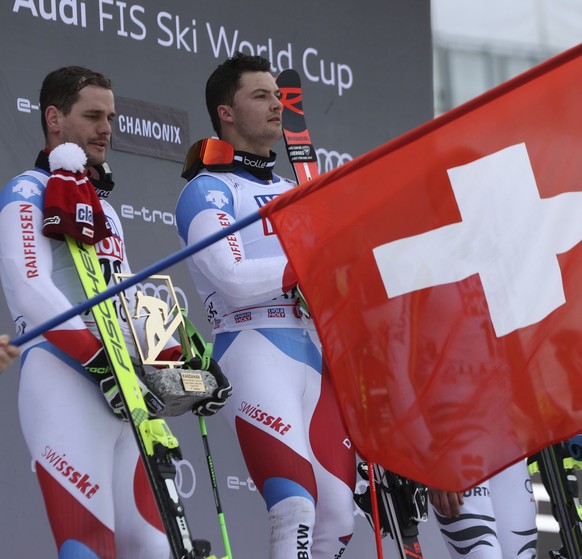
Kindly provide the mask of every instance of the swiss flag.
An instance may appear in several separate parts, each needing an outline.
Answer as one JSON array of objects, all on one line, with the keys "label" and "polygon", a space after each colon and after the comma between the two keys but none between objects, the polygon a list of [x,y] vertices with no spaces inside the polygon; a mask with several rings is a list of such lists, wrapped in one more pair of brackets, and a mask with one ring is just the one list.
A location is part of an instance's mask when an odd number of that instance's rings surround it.
[{"label": "swiss flag", "polygon": [[456,491],[466,489],[542,448],[582,431],[582,117],[582,44],[480,97],[275,200],[260,211],[271,220],[297,274],[316,323],[351,438],[358,452],[368,460],[431,486]]}]

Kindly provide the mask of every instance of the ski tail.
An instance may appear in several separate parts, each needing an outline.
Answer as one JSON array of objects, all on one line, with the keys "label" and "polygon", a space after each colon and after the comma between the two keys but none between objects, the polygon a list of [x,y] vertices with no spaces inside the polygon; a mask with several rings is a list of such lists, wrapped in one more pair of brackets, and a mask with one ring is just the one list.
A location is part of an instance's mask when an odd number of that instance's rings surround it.
[{"label": "ski tail", "polygon": [[[380,466],[374,463],[373,470],[375,482],[379,516],[381,537],[384,538],[389,535],[394,540],[400,559],[419,559],[423,557],[420,545],[418,524],[428,520],[428,490],[426,486],[386,470]],[[372,520],[372,502],[369,486],[365,492],[354,494],[354,500],[366,517],[373,530],[375,525]],[[364,480],[369,481],[368,462],[361,462],[358,466],[358,472]]]},{"label": "ski tail", "polygon": [[545,448],[528,459],[528,466],[530,474],[539,473],[543,484],[550,498],[553,514],[559,524],[559,532],[562,545],[562,549],[549,552],[551,557],[557,559],[582,559],[582,506],[579,499],[578,481],[576,471],[582,469],[582,463],[571,456],[567,443],[562,442]]},{"label": "ski tail", "polygon": [[[426,522],[428,518],[428,489],[424,485],[393,473],[374,463],[373,472],[376,486],[377,500],[379,514],[381,537],[391,536],[395,543],[400,559],[421,559],[423,555],[418,537],[419,533],[418,526],[420,522]],[[364,493],[354,494],[354,500],[357,505],[364,513],[373,530],[371,493],[369,486]],[[369,481],[368,463],[363,462],[358,465],[358,471],[363,480]]]},{"label": "ski tail", "polygon": [[[192,540],[186,519],[184,507],[180,499],[175,482],[176,469],[173,461],[181,458],[178,442],[163,419],[154,419],[150,418],[126,344],[121,330],[113,303],[109,298],[91,308],[126,410],[155,499],[174,559],[206,559],[210,552],[210,543],[205,540]],[[67,236],[66,238],[74,263],[87,298],[91,298],[107,288],[95,248]]]},{"label": "ski tail", "polygon": [[306,124],[302,101],[302,88],[299,74],[293,69],[282,70],[276,81],[281,93],[281,101],[283,105],[282,118],[282,125],[284,138],[288,156],[299,184],[311,180],[319,175],[316,151],[312,143],[309,131]]}]

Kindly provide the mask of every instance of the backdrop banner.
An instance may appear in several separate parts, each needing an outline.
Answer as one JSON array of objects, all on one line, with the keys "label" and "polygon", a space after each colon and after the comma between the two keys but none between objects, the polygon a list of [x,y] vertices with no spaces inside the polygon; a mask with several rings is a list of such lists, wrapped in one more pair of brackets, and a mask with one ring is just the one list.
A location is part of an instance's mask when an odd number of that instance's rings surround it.
[{"label": "backdrop banner", "polygon": [[[192,142],[214,135],[204,100],[205,81],[217,65],[237,50],[270,58],[273,74],[291,66],[300,73],[304,89],[304,104],[321,171],[326,172],[432,119],[433,109],[430,4],[423,0],[394,0],[382,3],[367,0],[357,3],[341,0],[299,1],[277,10],[268,0],[254,0],[252,4],[230,0],[134,0],[8,0],[0,3],[0,45],[4,54],[0,68],[0,183],[4,183],[32,165],[43,143],[38,102],[40,84],[47,73],[62,66],[78,64],[103,73],[112,79],[118,113],[108,159],[116,186],[109,200],[120,214],[132,270],[140,270],[180,249],[174,216],[175,204],[186,181],[181,179],[182,159]],[[5,451],[0,454],[0,482],[3,491],[0,512],[0,538],[6,556],[56,558],[56,552],[28,452],[19,425],[17,403],[18,367],[14,366],[1,376],[0,413]],[[206,422],[233,554],[236,559],[267,558],[268,538],[265,506],[247,472],[233,435],[220,414]],[[197,418],[182,416],[169,422],[182,447],[184,458],[178,466],[178,483],[194,536],[210,539],[219,557],[222,544]],[[192,320],[210,341],[210,328],[184,262],[165,271],[171,275],[178,298]],[[375,548],[372,532],[362,517],[344,559],[374,556]],[[278,174],[293,177],[283,142],[276,146]],[[0,331],[16,335],[4,301],[0,295]],[[164,297],[163,287],[149,286],[150,290]],[[392,542],[385,540],[387,558],[392,552]],[[431,545],[443,546],[438,534]]]}]

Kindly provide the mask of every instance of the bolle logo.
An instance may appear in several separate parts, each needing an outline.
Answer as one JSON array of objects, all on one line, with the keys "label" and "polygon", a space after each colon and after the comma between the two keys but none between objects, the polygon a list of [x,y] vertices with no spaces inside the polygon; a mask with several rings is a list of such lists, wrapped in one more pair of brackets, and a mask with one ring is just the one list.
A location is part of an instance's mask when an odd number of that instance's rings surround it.
[{"label": "bolle logo", "polygon": [[329,151],[323,148],[317,148],[316,151],[318,163],[318,167],[321,173],[327,172],[353,159],[351,155],[347,153],[340,153],[334,150]]},{"label": "bolle logo", "polygon": [[267,161],[263,161],[256,159],[251,159],[246,156],[244,156],[243,161],[244,165],[247,166],[251,167],[260,168],[261,169],[266,167],[268,162]]}]

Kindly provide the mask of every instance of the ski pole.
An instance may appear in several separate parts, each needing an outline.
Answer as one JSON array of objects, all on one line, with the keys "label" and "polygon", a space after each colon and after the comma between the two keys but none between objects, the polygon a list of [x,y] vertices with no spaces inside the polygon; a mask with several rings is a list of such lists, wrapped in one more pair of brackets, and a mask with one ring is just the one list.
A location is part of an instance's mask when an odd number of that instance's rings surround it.
[{"label": "ski pole", "polygon": [[[181,309],[183,328],[180,329],[180,338],[183,349],[189,348],[191,355],[199,355],[201,362],[201,367],[206,370],[210,364],[210,357],[212,353],[213,344],[205,341],[194,325],[187,316],[186,309]],[[232,559],[232,555],[226,525],[225,518],[222,509],[212,457],[208,441],[208,437],[205,420],[203,416],[198,416],[200,429],[212,487],[220,528],[226,554],[223,559]]]},{"label": "ski pole", "polygon": [[218,486],[215,474],[212,457],[210,451],[205,420],[203,416],[199,416],[199,423],[208,467],[210,475],[212,489],[214,497],[217,513],[226,555],[223,559],[232,559],[232,555],[226,526],[225,518],[223,513],[218,490]]}]

